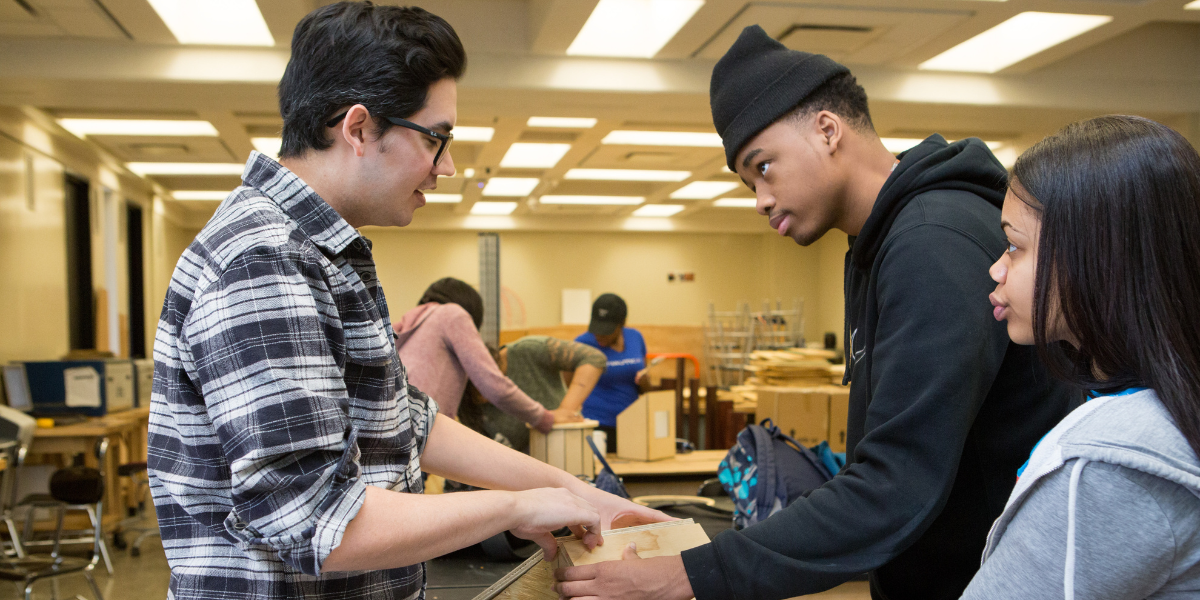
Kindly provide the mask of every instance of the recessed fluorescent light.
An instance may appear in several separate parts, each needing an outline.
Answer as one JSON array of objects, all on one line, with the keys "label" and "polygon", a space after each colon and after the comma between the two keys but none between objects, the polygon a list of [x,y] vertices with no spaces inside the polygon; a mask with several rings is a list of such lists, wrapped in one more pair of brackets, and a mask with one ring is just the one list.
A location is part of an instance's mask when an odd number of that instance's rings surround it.
[{"label": "recessed fluorescent light", "polygon": [[553,117],[535,117],[528,118],[527,126],[532,127],[564,128],[579,129],[585,129],[594,127],[597,122],[596,118],[575,118]]},{"label": "recessed fluorescent light", "polygon": [[170,194],[177,200],[197,201],[208,200],[222,201],[229,195],[229,191],[216,191],[199,190],[195,191],[174,191]]},{"label": "recessed fluorescent light", "polygon": [[146,120],[124,119],[94,119],[65,118],[57,120],[61,126],[77,136],[98,135],[159,136],[217,136],[218,132],[208,121],[194,120]]},{"label": "recessed fluorescent light", "polygon": [[1195,0],[1184,6],[1184,9],[1189,10],[1200,10],[1200,0]]},{"label": "recessed fluorescent light", "polygon": [[572,145],[563,143],[514,143],[509,148],[500,163],[500,167],[511,168],[553,168],[570,149]]},{"label": "recessed fluorescent light", "polygon": [[597,205],[637,205],[644,203],[644,197],[620,196],[571,195],[543,195],[539,201],[543,204]]},{"label": "recessed fluorescent light", "polygon": [[755,208],[757,202],[756,198],[723,198],[717,200],[713,203],[713,207],[749,208]]},{"label": "recessed fluorescent light", "polygon": [[690,183],[670,194],[670,198],[675,199],[690,199],[707,200],[728,192],[738,187],[740,184],[736,182],[712,181],[698,181]]},{"label": "recessed fluorescent light", "polygon": [[719,135],[715,133],[685,132],[649,131],[616,130],[610,133],[602,140],[602,144],[629,145],[676,146],[703,147],[723,147],[722,141]]},{"label": "recessed fluorescent light", "polygon": [[994,73],[1027,58],[1111,21],[1112,16],[1035,12],[1023,12],[919,65],[919,69]]},{"label": "recessed fluorescent light", "polygon": [[149,0],[150,4],[180,43],[187,44],[239,45],[246,46],[273,46],[275,43],[255,0],[206,0],[199,2],[192,0]]},{"label": "recessed fluorescent light", "polygon": [[462,199],[462,194],[427,193],[425,193],[424,196],[427,203],[460,203]]},{"label": "recessed fluorescent light", "polygon": [[475,203],[470,210],[470,214],[477,215],[509,215],[517,208],[517,202],[497,202],[481,201]]},{"label": "recessed fluorescent light", "polygon": [[540,181],[538,178],[516,178],[494,177],[489,179],[482,191],[482,195],[487,196],[525,196],[530,194],[537,186]]},{"label": "recessed fluorescent light", "polygon": [[634,169],[597,169],[575,168],[567,171],[563,179],[588,180],[631,181],[647,181],[676,182],[686,180],[691,176],[691,172],[683,171],[648,170]]},{"label": "recessed fluorescent light", "polygon": [[238,163],[170,163],[148,162],[131,162],[126,165],[131,171],[140,176],[155,175],[242,175],[245,166]]},{"label": "recessed fluorescent light", "polygon": [[600,0],[584,25],[567,50],[568,55],[653,58],[692,17],[703,4],[703,0]]},{"label": "recessed fluorescent light", "polygon": [[882,143],[889,152],[896,154],[908,150],[924,141],[924,138],[901,138],[886,137],[880,138]]},{"label": "recessed fluorescent light", "polygon": [[681,211],[685,208],[683,205],[661,204],[650,204],[639,208],[631,214],[635,217],[669,217]]},{"label": "recessed fluorescent light", "polygon": [[[924,141],[924,138],[903,138],[885,137],[880,139],[882,143],[889,152],[896,154],[903,152],[912,148]],[[1004,142],[996,141],[984,141],[985,145],[990,149],[994,151],[1004,145]],[[947,140],[951,143],[957,140]]]},{"label": "recessed fluorescent light", "polygon": [[252,144],[257,151],[271,158],[278,158],[281,149],[282,139],[278,137],[255,137],[251,139]]},{"label": "recessed fluorescent light", "polygon": [[489,127],[455,126],[452,131],[455,142],[489,142],[493,137],[495,128]]}]

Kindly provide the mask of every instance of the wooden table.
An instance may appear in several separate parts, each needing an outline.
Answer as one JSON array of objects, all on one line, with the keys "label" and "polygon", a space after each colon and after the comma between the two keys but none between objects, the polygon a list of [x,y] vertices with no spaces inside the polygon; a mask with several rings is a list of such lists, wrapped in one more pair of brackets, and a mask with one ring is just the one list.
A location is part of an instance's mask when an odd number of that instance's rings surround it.
[{"label": "wooden table", "polygon": [[666,459],[655,461],[640,461],[621,459],[612,454],[605,457],[615,473],[623,479],[630,494],[634,496],[663,494],[674,495],[695,495],[701,483],[710,478],[715,477],[720,463],[727,454],[727,450],[699,450]]},{"label": "wooden table", "polygon": [[[85,464],[100,469],[104,476],[105,491],[103,520],[106,526],[124,518],[127,505],[137,499],[125,499],[121,493],[122,483],[117,474],[118,465],[129,462],[142,462],[146,460],[146,440],[149,415],[149,406],[114,413],[101,417],[90,418],[84,422],[50,428],[36,428],[29,453],[37,455],[57,455],[67,457],[82,454],[85,458]],[[105,465],[99,465],[95,452],[96,442],[106,438],[110,441]]]}]

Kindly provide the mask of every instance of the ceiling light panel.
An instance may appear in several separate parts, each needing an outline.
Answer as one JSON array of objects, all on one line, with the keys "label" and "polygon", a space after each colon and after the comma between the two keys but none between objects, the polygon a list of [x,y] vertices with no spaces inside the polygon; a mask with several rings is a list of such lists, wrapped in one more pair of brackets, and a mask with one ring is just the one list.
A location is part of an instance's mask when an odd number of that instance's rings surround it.
[{"label": "ceiling light panel", "polygon": [[457,126],[452,129],[455,142],[490,142],[494,134],[494,128],[490,127]]},{"label": "ceiling light panel", "polygon": [[634,169],[597,169],[576,168],[566,171],[564,179],[606,181],[641,181],[664,182],[677,182],[685,180],[691,177],[691,172],[683,171],[648,170]]},{"label": "ceiling light panel", "polygon": [[202,136],[211,137],[219,135],[217,131],[208,121],[192,120],[145,120],[123,119],[88,119],[64,118],[57,121],[64,128],[80,138],[90,135],[158,136]]},{"label": "ceiling light panel", "polygon": [[661,50],[704,4],[703,0],[600,0],[584,25],[567,50],[568,55],[644,58],[652,58]]},{"label": "ceiling light panel", "polygon": [[668,217],[676,214],[686,208],[682,205],[664,204],[651,204],[639,208],[631,214],[635,217]]},{"label": "ceiling light panel", "polygon": [[757,198],[723,198],[715,201],[714,200],[713,207],[736,208],[756,208]]},{"label": "ceiling light panel", "polygon": [[470,210],[470,214],[477,215],[509,215],[517,208],[517,202],[495,202],[481,201],[475,203]]},{"label": "ceiling light panel", "polygon": [[460,203],[462,199],[462,194],[427,193],[425,193],[424,196],[427,203]]},{"label": "ceiling light panel", "polygon": [[527,196],[536,188],[540,180],[536,178],[515,178],[496,177],[489,179],[482,191],[482,196]]},{"label": "ceiling light panel", "polygon": [[552,117],[535,117],[528,118],[527,126],[531,127],[552,128],[579,129],[586,129],[594,127],[597,122],[596,118],[574,118]]},{"label": "ceiling light panel", "polygon": [[992,73],[996,72],[1111,21],[1112,16],[1035,12],[1023,12],[919,65],[919,69]]},{"label": "ceiling light panel", "polygon": [[513,143],[501,160],[500,166],[506,168],[553,168],[571,148],[571,144],[543,143]]},{"label": "ceiling light panel", "polygon": [[699,147],[723,147],[722,141],[719,135],[715,133],[685,132],[650,131],[617,130],[610,133],[602,140],[602,144],[621,145],[676,146]]},{"label": "ceiling light panel", "polygon": [[1200,10],[1200,0],[1195,0],[1185,5],[1183,9],[1190,10]]},{"label": "ceiling light panel", "polygon": [[175,163],[143,162],[131,162],[126,165],[131,171],[140,176],[157,175],[242,175],[245,165],[238,163]]},{"label": "ceiling light panel", "polygon": [[194,0],[147,0],[180,43],[187,44],[258,46],[273,46],[275,43],[255,0],[205,0],[201,2]]},{"label": "ceiling light panel", "polygon": [[282,139],[278,137],[255,137],[251,139],[252,144],[257,151],[272,158],[278,158],[281,149]]},{"label": "ceiling light panel", "polygon": [[171,192],[172,197],[177,200],[198,201],[223,201],[229,195],[229,191],[189,190],[187,191],[175,191]]},{"label": "ceiling light panel", "polygon": [[539,201],[543,204],[580,205],[621,205],[630,206],[642,204],[645,197],[623,196],[568,195],[543,195]]},{"label": "ceiling light panel", "polygon": [[684,199],[705,200],[710,199],[733,190],[742,184],[735,182],[713,181],[698,181],[690,183],[670,194],[670,198],[675,199]]}]

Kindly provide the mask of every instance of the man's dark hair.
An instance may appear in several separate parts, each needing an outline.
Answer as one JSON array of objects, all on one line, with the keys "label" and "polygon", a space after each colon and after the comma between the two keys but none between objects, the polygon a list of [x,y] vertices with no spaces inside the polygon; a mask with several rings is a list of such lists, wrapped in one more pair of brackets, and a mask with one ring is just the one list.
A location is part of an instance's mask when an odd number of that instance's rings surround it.
[{"label": "man's dark hair", "polygon": [[852,74],[848,72],[836,75],[815,89],[783,117],[794,122],[802,120],[819,111],[827,110],[835,114],[852,127],[860,131],[874,131],[873,123],[870,116],[867,95],[864,89]]},{"label": "man's dark hair", "polygon": [[[1200,156],[1183,136],[1160,123],[1134,116],[1106,116],[1075,123],[1036,144],[1018,158],[1012,170],[1011,193],[1038,212],[1041,220],[1034,290],[1034,341],[1052,373],[1081,389],[1111,394],[1131,387],[1152,387],[1193,449],[1200,454],[1200,315],[1192,303],[1200,294],[1200,168]],[[1047,341],[1059,320],[1079,342],[1078,350],[1066,342]]]},{"label": "man's dark hair", "polygon": [[[297,158],[310,150],[324,150],[333,145],[327,136],[325,123],[345,107],[361,103],[374,115],[406,118],[424,108],[430,85],[447,77],[458,79],[465,71],[466,57],[461,42],[453,28],[443,19],[418,7],[377,6],[369,2],[338,2],[313,11],[300,21],[293,35],[291,57],[278,88],[280,110],[283,120],[281,158]],[[378,137],[393,125],[385,119],[376,119]]]},{"label": "man's dark hair", "polygon": [[438,280],[429,286],[420,299],[418,305],[434,302],[441,304],[456,304],[463,308],[471,317],[477,329],[481,326],[484,318],[484,309],[482,297],[471,285],[452,277],[448,277]]}]

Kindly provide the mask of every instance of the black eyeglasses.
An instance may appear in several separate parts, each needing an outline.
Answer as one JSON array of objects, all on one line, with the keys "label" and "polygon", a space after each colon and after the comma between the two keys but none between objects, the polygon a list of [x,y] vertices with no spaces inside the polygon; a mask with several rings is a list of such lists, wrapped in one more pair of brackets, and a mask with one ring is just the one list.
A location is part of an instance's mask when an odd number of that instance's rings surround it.
[{"label": "black eyeglasses", "polygon": [[[393,117],[383,117],[388,121],[394,125],[410,129],[433,138],[439,142],[439,146],[434,157],[433,165],[437,166],[449,147],[454,137],[452,133],[446,134],[435,131],[404,119]],[[326,127],[334,127],[346,117],[347,111],[326,122]]]}]

